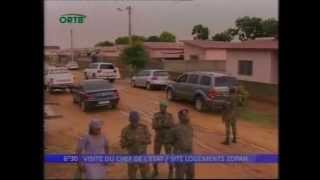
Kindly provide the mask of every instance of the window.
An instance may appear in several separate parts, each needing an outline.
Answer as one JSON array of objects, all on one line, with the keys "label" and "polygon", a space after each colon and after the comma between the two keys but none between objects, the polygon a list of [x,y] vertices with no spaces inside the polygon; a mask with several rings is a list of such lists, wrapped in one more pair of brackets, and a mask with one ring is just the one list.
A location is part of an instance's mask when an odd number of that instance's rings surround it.
[{"label": "window", "polygon": [[238,84],[238,82],[236,78],[232,77],[224,76],[220,76],[222,77],[216,77],[215,80],[215,86],[219,87],[224,86],[230,87],[237,86]]},{"label": "window", "polygon": [[155,76],[169,76],[168,72],[164,71],[156,71],[152,74]]},{"label": "window", "polygon": [[253,63],[252,61],[246,60],[240,60],[238,64],[238,74],[241,75],[252,75]]},{"label": "window", "polygon": [[150,76],[150,71],[144,71],[142,75],[143,76]]},{"label": "window", "polygon": [[188,75],[184,75],[180,76],[177,80],[177,82],[182,83],[186,82]]},{"label": "window", "polygon": [[201,85],[207,86],[211,85],[211,78],[207,76],[202,76],[200,82]]},{"label": "window", "polygon": [[96,64],[90,64],[89,67],[91,69],[95,69],[99,66]]},{"label": "window", "polygon": [[82,84],[83,89],[87,91],[95,90],[104,89],[109,89],[113,88],[111,84],[107,81],[101,80],[103,81],[98,81],[86,82]]},{"label": "window", "polygon": [[111,64],[101,64],[100,67],[100,69],[114,69],[114,66]]},{"label": "window", "polygon": [[194,84],[198,84],[198,82],[199,76],[197,75],[190,75],[189,79],[188,80],[189,83]]},{"label": "window", "polygon": [[199,59],[198,55],[190,55],[190,60],[198,60]]}]

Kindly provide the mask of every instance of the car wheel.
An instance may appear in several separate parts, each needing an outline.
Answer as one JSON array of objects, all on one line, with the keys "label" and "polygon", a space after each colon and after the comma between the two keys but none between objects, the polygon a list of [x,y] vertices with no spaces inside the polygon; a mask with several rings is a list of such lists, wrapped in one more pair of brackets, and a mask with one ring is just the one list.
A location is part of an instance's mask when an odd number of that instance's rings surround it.
[{"label": "car wheel", "polygon": [[152,90],[152,85],[148,82],[147,81],[146,88],[148,90]]},{"label": "car wheel", "polygon": [[112,83],[116,80],[114,79],[110,79],[109,82]]},{"label": "car wheel", "polygon": [[136,86],[134,79],[133,81],[132,79],[130,85],[131,83],[131,87],[135,88]]},{"label": "car wheel", "polygon": [[195,100],[195,109],[200,112],[204,110],[204,102],[203,98],[199,96],[199,98],[198,96]]},{"label": "car wheel", "polygon": [[87,112],[88,111],[88,107],[85,101],[81,101],[80,105],[81,109],[83,112]]},{"label": "car wheel", "polygon": [[169,101],[173,101],[174,99],[174,95],[172,90],[170,88],[167,92],[167,98]]}]

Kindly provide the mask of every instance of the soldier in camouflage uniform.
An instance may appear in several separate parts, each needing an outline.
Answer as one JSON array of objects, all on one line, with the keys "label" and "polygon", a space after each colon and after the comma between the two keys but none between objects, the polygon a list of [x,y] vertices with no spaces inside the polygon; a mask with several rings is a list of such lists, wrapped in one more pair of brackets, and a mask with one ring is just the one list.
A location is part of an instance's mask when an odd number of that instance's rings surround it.
[{"label": "soldier in camouflage uniform", "polygon": [[238,112],[239,98],[237,89],[234,88],[230,89],[230,97],[225,106],[223,112],[222,117],[223,123],[225,123],[226,134],[226,138],[224,142],[221,143],[228,146],[230,143],[230,128],[231,126],[233,137],[232,142],[235,143],[237,142],[237,138],[236,133],[237,132],[236,123],[238,116]]},{"label": "soldier in camouflage uniform", "polygon": [[[187,109],[183,109],[178,112],[179,124],[173,129],[171,134],[172,138],[172,143],[174,147],[173,152],[175,154],[183,154],[187,155],[193,153],[193,129],[190,123],[190,119],[188,114],[189,114]],[[178,179],[193,179],[195,174],[194,165],[193,163],[189,163],[185,164],[181,163],[177,163],[175,166],[175,178]]]},{"label": "soldier in camouflage uniform", "polygon": [[[142,155],[146,154],[147,150],[147,145],[151,143],[151,136],[147,127],[147,126],[139,123],[140,117],[138,113],[139,112],[130,112],[129,118],[130,124],[122,130],[121,135],[121,141],[120,139],[121,148],[123,148],[127,150],[129,154],[134,155]],[[129,179],[136,179],[137,170],[140,169],[140,173],[143,179],[148,178],[149,174],[149,169],[148,164],[142,164],[128,163],[128,173]]]},{"label": "soldier in camouflage uniform", "polygon": [[[166,155],[167,154],[171,154],[172,152],[172,146],[170,143],[170,132],[174,125],[173,117],[172,114],[167,112],[167,103],[163,101],[160,104],[160,112],[155,113],[152,120],[152,127],[155,131],[154,148],[154,154],[160,154],[162,147],[163,145],[164,147]],[[173,174],[173,165],[169,163],[169,170],[168,179],[172,178]],[[154,171],[152,176],[155,177],[158,175],[158,167],[156,163],[153,164]]]}]

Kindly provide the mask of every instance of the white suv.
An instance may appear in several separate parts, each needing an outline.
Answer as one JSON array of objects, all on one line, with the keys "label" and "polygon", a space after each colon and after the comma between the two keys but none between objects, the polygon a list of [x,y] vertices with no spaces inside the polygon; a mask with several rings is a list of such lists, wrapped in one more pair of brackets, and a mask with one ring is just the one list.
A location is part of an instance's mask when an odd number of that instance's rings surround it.
[{"label": "white suv", "polygon": [[110,82],[114,82],[115,79],[119,79],[120,77],[119,69],[116,67],[111,63],[102,63],[98,62],[100,63],[93,63],[89,65],[89,67],[84,70],[84,75],[85,79],[106,79],[110,81]]}]

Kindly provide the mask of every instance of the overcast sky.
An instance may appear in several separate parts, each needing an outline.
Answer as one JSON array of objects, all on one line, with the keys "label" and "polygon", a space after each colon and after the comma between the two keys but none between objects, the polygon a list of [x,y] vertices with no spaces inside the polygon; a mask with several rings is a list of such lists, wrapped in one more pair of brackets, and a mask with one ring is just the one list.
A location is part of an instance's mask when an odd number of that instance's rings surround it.
[{"label": "overcast sky", "polygon": [[[236,19],[242,16],[255,16],[263,18],[272,17],[278,19],[278,0],[191,0],[187,1],[153,0],[149,3],[148,0],[51,0],[45,0],[45,45],[57,45],[63,48],[70,48],[70,29],[73,28],[74,43],[74,47],[78,48],[87,47],[91,47],[99,41],[108,40],[114,41],[117,36],[124,36],[128,34],[128,17],[127,12],[121,12],[117,10],[118,7],[124,8],[128,5],[133,6],[133,13],[132,17],[133,27],[133,34],[147,36],[154,35],[158,35],[163,31],[168,31],[174,33],[178,40],[192,39],[191,33],[193,25],[202,24],[210,28],[210,36],[217,32],[220,32],[230,27],[233,27]],[[75,13],[82,14],[87,16],[84,24],[60,24],[59,20],[59,16],[67,13]]]}]

